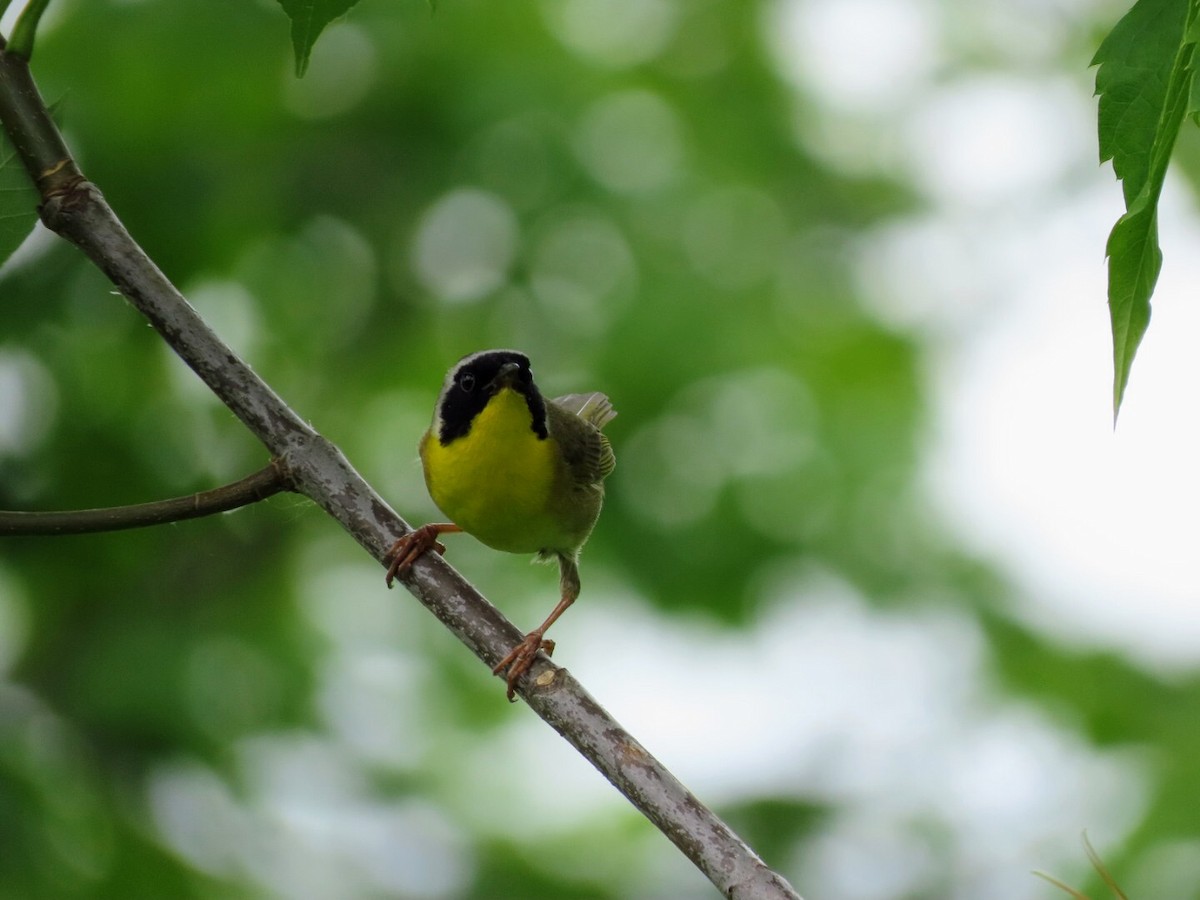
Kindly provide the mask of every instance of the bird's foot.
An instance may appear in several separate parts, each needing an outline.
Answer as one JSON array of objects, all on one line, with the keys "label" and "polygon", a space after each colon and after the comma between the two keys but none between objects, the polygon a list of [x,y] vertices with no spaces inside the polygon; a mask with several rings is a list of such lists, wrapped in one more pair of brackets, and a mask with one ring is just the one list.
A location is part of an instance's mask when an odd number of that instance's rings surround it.
[{"label": "bird's foot", "polygon": [[413,562],[423,554],[432,549],[443,556],[447,548],[438,539],[439,535],[449,530],[445,526],[438,524],[426,524],[406,534],[396,541],[384,559],[390,561],[385,578],[388,589],[392,587],[393,581],[399,572],[411,566]]},{"label": "bird's foot", "polygon": [[541,631],[533,630],[518,644],[492,670],[495,675],[504,674],[507,686],[506,697],[511,702],[515,702],[515,687],[519,678],[527,672],[535,660],[539,650],[545,651],[548,656],[552,655],[555,645],[554,640],[544,639]]}]

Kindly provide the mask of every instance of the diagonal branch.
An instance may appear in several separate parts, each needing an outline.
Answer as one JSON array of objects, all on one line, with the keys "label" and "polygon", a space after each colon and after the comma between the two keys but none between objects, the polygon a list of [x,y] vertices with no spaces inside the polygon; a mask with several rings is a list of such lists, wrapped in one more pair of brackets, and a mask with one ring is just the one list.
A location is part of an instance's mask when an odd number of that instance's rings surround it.
[{"label": "diagonal branch", "polygon": [[[0,50],[0,118],[44,200],[40,212],[45,225],[86,253],[181,357],[272,454],[293,489],[313,499],[380,563],[397,536],[411,529],[352,467],[340,451],[296,414],[253,370],[219,339],[123,227],[98,190],[79,173],[46,110],[24,60]],[[518,691],[534,711],[563,736],[637,807],[727,896],[733,898],[799,898],[795,891],[627,732],[567,672],[542,656],[518,686]],[[523,635],[458,573],[435,554],[424,557],[399,577],[406,587],[490,668],[496,664]]]}]

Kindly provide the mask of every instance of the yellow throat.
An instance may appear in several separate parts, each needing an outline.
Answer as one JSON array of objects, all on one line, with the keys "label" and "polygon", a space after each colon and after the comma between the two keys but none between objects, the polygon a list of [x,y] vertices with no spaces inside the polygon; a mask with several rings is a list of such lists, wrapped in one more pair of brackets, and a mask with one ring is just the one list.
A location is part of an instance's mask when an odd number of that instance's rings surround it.
[{"label": "yellow throat", "polygon": [[434,430],[422,441],[421,452],[428,489],[436,504],[451,520],[485,544],[499,550],[521,553],[557,548],[564,540],[551,509],[552,493],[558,473],[558,446],[553,436],[542,439],[532,430],[532,415],[524,396],[510,388],[502,388],[475,417],[467,434],[443,446]]}]

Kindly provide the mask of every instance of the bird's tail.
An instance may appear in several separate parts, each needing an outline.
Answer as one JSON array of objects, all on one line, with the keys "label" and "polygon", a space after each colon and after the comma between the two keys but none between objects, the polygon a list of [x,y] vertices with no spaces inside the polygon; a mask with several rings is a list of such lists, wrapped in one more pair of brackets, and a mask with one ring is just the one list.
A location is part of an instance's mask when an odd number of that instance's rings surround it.
[{"label": "bird's tail", "polygon": [[569,394],[553,399],[555,404],[588,422],[600,430],[617,415],[608,397],[603,392],[592,392],[590,393]]}]

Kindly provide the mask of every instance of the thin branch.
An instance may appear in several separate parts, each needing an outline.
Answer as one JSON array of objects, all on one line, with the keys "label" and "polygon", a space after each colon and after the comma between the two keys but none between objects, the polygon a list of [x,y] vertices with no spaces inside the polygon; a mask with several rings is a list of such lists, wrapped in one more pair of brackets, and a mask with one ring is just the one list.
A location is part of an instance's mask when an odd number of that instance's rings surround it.
[{"label": "thin branch", "polygon": [[[96,188],[82,178],[49,190],[43,173],[63,161],[53,148],[43,155],[41,141],[23,141],[22,124],[36,118],[35,129],[55,129],[22,60],[0,51],[0,120],[10,133],[26,167],[43,192],[42,219],[48,227],[83,250],[160,333],[162,337],[266,447],[286,473],[295,489],[314,500],[380,563],[398,535],[411,530],[329,441],[318,434],[213,333],[127,232]],[[569,673],[542,656],[517,687],[530,707],[574,746],[644,814],[726,895],[737,899],[798,898],[798,894],[611,717]],[[399,580],[476,655],[491,669],[524,635],[439,556],[424,556]],[[77,172],[68,155],[65,164]]]},{"label": "thin branch", "polygon": [[118,507],[67,511],[0,511],[0,536],[59,535],[112,531],[157,525],[221,513],[264,500],[290,487],[281,469],[273,462],[262,469],[236,482],[188,496]]},{"label": "thin branch", "polygon": [[1042,879],[1068,894],[1074,900],[1092,900],[1089,896],[1068,885],[1056,878],[1048,874],[1035,869],[1032,874],[1037,877]]},{"label": "thin branch", "polygon": [[1128,900],[1126,895],[1093,846],[1085,830],[1082,835],[1082,840],[1089,860],[1098,874],[1117,900]]},{"label": "thin branch", "polygon": [[[1082,835],[1082,841],[1089,860],[1095,870],[1116,900],[1128,900],[1128,898],[1091,843],[1085,829]],[[1033,871],[1034,875],[1041,878],[1070,895],[1075,900],[1092,900],[1088,895],[1041,871]]]},{"label": "thin branch", "polygon": [[46,199],[81,182],[82,176],[43,101],[31,76],[27,61],[5,50],[0,50],[0,120],[36,187]]}]

